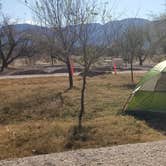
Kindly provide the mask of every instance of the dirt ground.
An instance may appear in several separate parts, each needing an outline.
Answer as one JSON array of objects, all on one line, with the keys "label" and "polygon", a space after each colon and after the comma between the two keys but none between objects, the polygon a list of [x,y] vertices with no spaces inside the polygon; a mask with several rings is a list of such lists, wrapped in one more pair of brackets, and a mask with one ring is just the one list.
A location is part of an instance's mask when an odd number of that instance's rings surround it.
[{"label": "dirt ground", "polygon": [[[77,124],[77,119],[80,106],[80,94],[82,81],[81,77],[77,76],[74,77],[74,88],[71,90],[67,90],[68,86],[68,78],[63,76],[57,77],[42,77],[6,79],[0,79],[0,160],[4,159],[29,156],[59,152],[83,148],[93,148],[117,145],[142,142],[156,141],[165,139],[166,128],[164,127],[166,123],[165,118],[161,119],[155,117],[148,120],[138,118],[133,116],[123,115],[121,112],[123,105],[131,92],[134,86],[131,85],[129,72],[124,74],[108,74],[92,77],[88,77],[87,82],[87,87],[85,104],[86,112],[83,119],[84,129],[80,136],[78,135],[73,136],[74,128]],[[139,81],[143,74],[141,73],[135,73],[134,76],[135,83]]]},{"label": "dirt ground", "polygon": [[166,141],[159,141],[161,142],[156,142],[128,145],[123,145],[111,147],[95,149],[80,150],[61,153],[57,153],[48,155],[43,155],[34,157],[30,157],[19,159],[18,159],[11,161],[0,161],[0,166],[55,166],[99,166],[97,165],[106,166],[165,166],[166,164]]}]

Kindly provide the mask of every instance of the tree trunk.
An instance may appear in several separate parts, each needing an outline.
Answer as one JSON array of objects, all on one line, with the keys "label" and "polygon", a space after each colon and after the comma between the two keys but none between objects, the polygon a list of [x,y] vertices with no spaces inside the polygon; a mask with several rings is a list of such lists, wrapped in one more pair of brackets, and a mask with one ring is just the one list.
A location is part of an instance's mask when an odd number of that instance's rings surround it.
[{"label": "tree trunk", "polygon": [[51,65],[54,66],[54,59],[51,55]]},{"label": "tree trunk", "polygon": [[4,70],[4,66],[2,64],[0,71],[1,72],[5,71]]},{"label": "tree trunk", "polygon": [[73,87],[73,73],[72,72],[70,59],[71,58],[67,57],[67,64],[66,62],[68,70],[69,82],[69,89],[72,89]]},{"label": "tree trunk", "polygon": [[139,65],[142,66],[143,66],[143,61],[141,57],[139,59]]},{"label": "tree trunk", "polygon": [[134,79],[133,66],[133,60],[131,60],[130,64],[131,76],[131,82],[134,83]]},{"label": "tree trunk", "polygon": [[142,66],[143,66],[143,61],[141,59],[139,65]]},{"label": "tree trunk", "polygon": [[86,73],[84,73],[83,76],[83,80],[81,94],[81,101],[80,102],[81,106],[78,119],[78,128],[80,132],[82,128],[82,118],[85,111],[84,103],[85,99],[85,95],[86,85]]},{"label": "tree trunk", "polygon": [[0,71],[1,72],[3,72],[5,68],[9,67],[8,66],[7,62],[6,61],[2,61],[2,65]]}]

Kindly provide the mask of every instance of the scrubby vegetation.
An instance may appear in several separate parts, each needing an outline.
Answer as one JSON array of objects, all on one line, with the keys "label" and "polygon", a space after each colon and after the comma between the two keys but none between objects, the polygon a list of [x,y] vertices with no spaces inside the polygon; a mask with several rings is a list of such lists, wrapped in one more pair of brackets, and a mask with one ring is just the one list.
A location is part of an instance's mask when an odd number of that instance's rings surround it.
[{"label": "scrubby vegetation", "polygon": [[[63,77],[36,78],[20,79],[14,79],[0,80],[0,155],[0,159],[19,157],[56,152],[80,148],[87,148],[116,145],[130,143],[151,141],[165,139],[164,133],[153,128],[145,121],[136,119],[131,116],[125,116],[121,115],[121,109],[126,99],[132,90],[130,86],[130,75],[126,74],[112,75],[106,75],[88,78],[87,92],[85,104],[86,108],[86,113],[83,120],[85,126],[81,133],[78,134],[75,127],[79,110],[81,83],[81,77],[75,77],[75,87],[71,91],[66,90],[67,78]],[[141,78],[142,74],[136,74],[136,78],[137,82]]]}]

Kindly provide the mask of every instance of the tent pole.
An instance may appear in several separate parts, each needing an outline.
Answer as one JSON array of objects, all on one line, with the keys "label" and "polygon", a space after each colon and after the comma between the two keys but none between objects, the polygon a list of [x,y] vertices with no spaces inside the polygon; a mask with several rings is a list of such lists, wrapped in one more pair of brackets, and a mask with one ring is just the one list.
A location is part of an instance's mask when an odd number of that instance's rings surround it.
[{"label": "tent pole", "polygon": [[125,112],[127,106],[133,95],[133,93],[131,93],[127,99],[122,109],[122,112]]}]

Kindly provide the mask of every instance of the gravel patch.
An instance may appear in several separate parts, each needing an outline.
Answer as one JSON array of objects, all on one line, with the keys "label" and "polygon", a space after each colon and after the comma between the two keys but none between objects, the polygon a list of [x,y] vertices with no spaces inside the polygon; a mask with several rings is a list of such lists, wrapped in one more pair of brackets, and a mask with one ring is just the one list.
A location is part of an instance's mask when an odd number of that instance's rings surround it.
[{"label": "gravel patch", "polygon": [[65,152],[46,155],[42,155],[33,157],[29,157],[8,161],[4,160],[0,161],[0,166],[101,166],[99,165],[106,166],[166,166],[166,141],[161,141],[159,142],[144,143],[134,144],[123,145],[117,146],[104,148],[92,149],[87,149],[72,151]]}]

